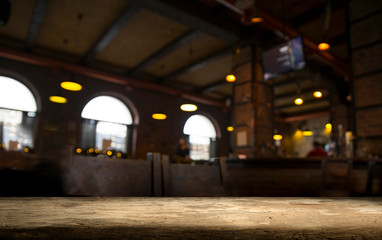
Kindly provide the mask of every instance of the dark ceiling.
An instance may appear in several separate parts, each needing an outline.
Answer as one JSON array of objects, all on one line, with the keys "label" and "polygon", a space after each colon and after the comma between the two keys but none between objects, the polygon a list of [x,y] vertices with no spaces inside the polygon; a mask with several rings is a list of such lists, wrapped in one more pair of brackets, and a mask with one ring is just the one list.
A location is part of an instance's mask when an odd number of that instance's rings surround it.
[{"label": "dark ceiling", "polygon": [[[349,73],[349,66],[346,7],[346,0],[331,1],[323,0],[308,1],[304,0],[278,0],[256,1],[256,6],[264,22],[250,25],[241,22],[243,15],[253,4],[254,0],[129,0],[13,0],[8,24],[0,27],[0,57],[8,58],[51,67],[55,67],[128,86],[157,90],[216,105],[224,105],[227,99],[232,97],[232,85],[223,80],[232,67],[234,50],[240,47],[240,53],[233,64],[240,65],[249,62],[252,57],[253,46],[257,46],[261,52],[299,35],[303,36],[307,65],[304,70],[283,75],[270,81],[274,87],[274,108],[277,116],[291,116],[309,112],[327,111],[329,107],[329,95],[333,90],[333,82],[346,80]],[[331,20],[327,26],[327,38],[331,44],[331,48],[328,52],[320,53],[315,46],[324,36],[325,19]],[[298,87],[306,100],[304,105],[296,107],[293,103]],[[311,92],[318,87],[323,89],[324,97],[314,101]]]}]

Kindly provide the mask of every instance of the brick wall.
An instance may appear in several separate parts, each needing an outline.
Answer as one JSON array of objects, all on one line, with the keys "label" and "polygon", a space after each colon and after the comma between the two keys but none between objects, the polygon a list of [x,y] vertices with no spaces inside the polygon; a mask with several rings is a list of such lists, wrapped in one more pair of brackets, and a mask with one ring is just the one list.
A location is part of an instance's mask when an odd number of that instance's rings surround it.
[{"label": "brick wall", "polygon": [[356,121],[357,147],[356,151],[357,155],[382,155],[381,145],[376,143],[382,143],[382,30],[380,26],[382,19],[382,1],[372,0],[366,2],[361,0],[353,0],[349,2],[349,16],[351,40],[354,88],[354,93]]}]

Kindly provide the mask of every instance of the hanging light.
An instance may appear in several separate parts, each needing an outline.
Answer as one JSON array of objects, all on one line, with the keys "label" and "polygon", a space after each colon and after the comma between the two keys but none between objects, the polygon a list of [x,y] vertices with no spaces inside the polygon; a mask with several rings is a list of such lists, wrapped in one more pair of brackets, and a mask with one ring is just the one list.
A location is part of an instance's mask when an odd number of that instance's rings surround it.
[{"label": "hanging light", "polygon": [[325,42],[322,42],[318,44],[318,49],[321,51],[325,51],[329,49],[330,47],[330,45],[329,44]]},{"label": "hanging light", "polygon": [[312,136],[313,135],[313,131],[307,130],[306,130],[302,132],[302,135],[305,136]]},{"label": "hanging light", "polygon": [[63,89],[71,91],[80,91],[82,90],[82,86],[78,83],[70,81],[65,81],[60,84],[60,85]]},{"label": "hanging light", "polygon": [[296,105],[302,105],[303,103],[303,99],[299,97],[295,99],[294,102]]},{"label": "hanging light", "polygon": [[320,91],[315,91],[313,94],[314,97],[317,98],[321,98],[322,96],[322,92]]},{"label": "hanging light", "polygon": [[65,104],[67,101],[68,100],[64,97],[60,95],[52,95],[54,96],[50,96],[49,99],[52,102],[61,104]]},{"label": "hanging light", "polygon": [[157,112],[159,113],[156,113],[152,114],[152,118],[156,120],[165,120],[167,117],[167,115],[163,113]]},{"label": "hanging light", "polygon": [[323,31],[323,35],[322,39],[323,39],[318,45],[318,49],[321,51],[327,51],[330,47],[329,43],[327,41],[327,37],[330,23],[331,11],[331,1],[327,1],[327,3],[325,9],[325,14]]},{"label": "hanging light", "polygon": [[192,112],[197,110],[197,106],[193,104],[182,104],[180,107],[181,110],[184,111],[188,112]]},{"label": "hanging light", "polygon": [[228,74],[226,77],[226,81],[229,82],[235,82],[236,80],[236,76],[232,73]]},{"label": "hanging light", "polygon": [[234,127],[232,126],[228,126],[227,129],[227,131],[231,132],[234,131]]},{"label": "hanging light", "polygon": [[274,140],[282,140],[283,138],[283,136],[278,134],[275,134],[273,137]]}]

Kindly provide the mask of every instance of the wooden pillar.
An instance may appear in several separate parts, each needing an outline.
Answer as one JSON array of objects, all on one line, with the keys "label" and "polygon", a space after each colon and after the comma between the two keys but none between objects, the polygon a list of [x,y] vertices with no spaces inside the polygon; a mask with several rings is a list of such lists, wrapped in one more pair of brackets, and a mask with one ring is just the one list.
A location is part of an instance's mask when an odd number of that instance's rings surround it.
[{"label": "wooden pillar", "polygon": [[162,177],[161,158],[161,154],[159,153],[154,153],[151,152],[147,153],[147,160],[151,162],[152,170],[152,196],[157,197],[163,196],[162,195]]}]

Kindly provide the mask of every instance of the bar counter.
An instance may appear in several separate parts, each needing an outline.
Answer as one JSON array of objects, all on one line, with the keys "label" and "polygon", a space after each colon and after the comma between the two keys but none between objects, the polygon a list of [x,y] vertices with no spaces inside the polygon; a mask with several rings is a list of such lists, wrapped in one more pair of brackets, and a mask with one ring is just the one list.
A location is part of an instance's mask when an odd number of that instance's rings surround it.
[{"label": "bar counter", "polygon": [[0,198],[0,239],[7,239],[382,239],[382,198],[197,198],[98,198],[78,197],[76,198]]}]

